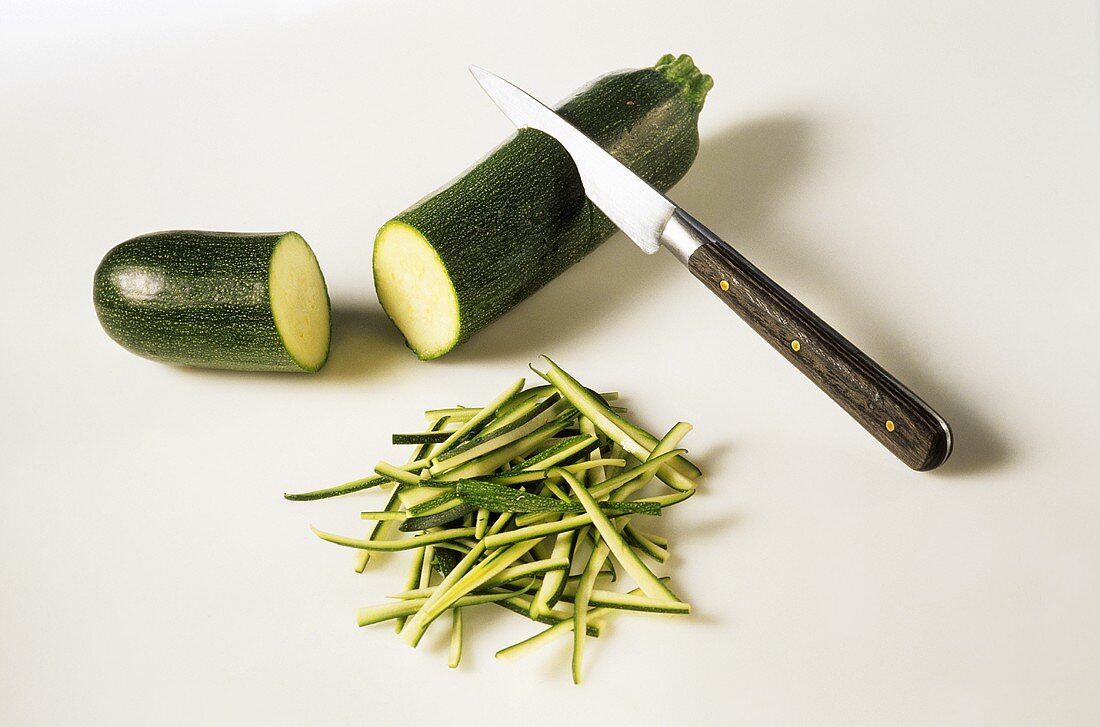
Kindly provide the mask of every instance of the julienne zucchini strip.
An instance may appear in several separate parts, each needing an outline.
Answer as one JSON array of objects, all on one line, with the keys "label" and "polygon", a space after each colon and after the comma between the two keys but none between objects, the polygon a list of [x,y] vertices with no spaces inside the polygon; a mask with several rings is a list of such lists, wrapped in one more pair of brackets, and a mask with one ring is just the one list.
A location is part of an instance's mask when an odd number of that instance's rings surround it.
[{"label": "julienne zucchini strip", "polygon": [[323,531],[311,526],[312,531],[323,540],[348,547],[371,551],[379,551],[388,552],[411,549],[441,542],[474,535],[476,528],[457,528],[419,535],[410,538],[397,540],[387,540],[353,539]]},{"label": "julienne zucchini strip", "polygon": [[606,516],[584,486],[572,474],[563,471],[563,477],[570,486],[613,554],[626,571],[635,581],[647,596],[656,599],[679,600],[644,564],[622,539],[617,529]]},{"label": "julienne zucchini strip", "polygon": [[[625,470],[601,483],[594,483],[590,489],[590,493],[596,498],[604,498],[623,486],[638,478],[651,476],[656,470],[659,465],[670,460],[678,453],[687,450],[676,450],[653,458],[636,466]],[[536,513],[522,515],[516,519],[516,524],[520,527],[537,523],[546,520],[544,515]],[[554,486],[552,481],[560,478],[551,471],[547,473],[547,480],[543,483],[548,487]],[[565,466],[560,469],[573,473],[578,471],[576,466]]]},{"label": "julienne zucchini strip", "polygon": [[[579,501],[572,500],[564,501],[555,497],[548,497],[519,492],[511,488],[493,483],[474,480],[459,481],[453,495],[447,500],[456,498],[466,503],[495,512],[583,512],[584,509]],[[598,503],[601,508],[612,511],[613,514],[624,514],[630,512],[648,515],[660,515],[660,506],[655,503],[614,501],[605,501]]]},{"label": "julienne zucchini strip", "polygon": [[[566,558],[551,558],[509,567],[485,583],[483,588],[493,588],[519,579],[552,571],[562,571],[569,568],[571,562]],[[436,590],[436,586],[426,586],[404,591],[388,596],[393,599],[404,600],[415,598],[430,597]]]},{"label": "julienne zucchini strip", "polygon": [[523,437],[565,413],[568,405],[559,405],[560,398],[556,395],[541,402],[532,402],[531,406],[521,408],[517,413],[522,414],[504,426],[486,431],[478,436],[453,446],[438,457],[434,457],[428,473],[435,474],[452,469],[458,465],[500,448]]},{"label": "julienne zucchini strip", "polygon": [[496,398],[468,420],[446,440],[442,444],[439,451],[444,452],[451,446],[460,441],[468,434],[477,431],[480,426],[494,415],[496,410],[522,389],[526,379],[521,378],[499,394]]},{"label": "julienne zucchini strip", "polygon": [[[499,659],[509,659],[527,652],[534,647],[552,639],[556,636],[572,632],[574,625],[574,619],[567,619],[559,622],[529,638],[498,651],[494,656]],[[590,622],[599,620],[610,614],[615,609],[603,607],[590,610],[587,617]],[[641,588],[627,592],[626,596],[642,595]]]},{"label": "julienne zucchini strip", "polygon": [[588,622],[590,596],[594,588],[596,579],[611,549],[606,540],[601,540],[592,550],[586,564],[574,598],[574,623],[573,627],[574,639],[571,666],[573,680],[575,684],[581,684],[581,669],[583,653],[585,642],[585,633]]},{"label": "julienne zucchini strip", "polygon": [[643,553],[657,562],[662,563],[666,562],[669,554],[666,548],[660,546],[653,542],[650,538],[634,529],[630,524],[626,524],[621,532],[624,539],[630,546]]},{"label": "julienne zucchini strip", "polygon": [[451,610],[452,616],[451,634],[449,645],[449,655],[448,664],[449,668],[457,668],[460,662],[462,653],[463,633],[462,608],[454,608]]},{"label": "julienne zucchini strip", "polygon": [[[490,602],[550,627],[535,636],[497,654],[505,657],[560,633],[573,632],[572,676],[579,684],[586,637],[600,634],[600,620],[614,612],[689,614],[690,610],[638,556],[664,563],[668,555],[666,539],[641,531],[631,523],[636,516],[653,516],[693,495],[698,474],[678,446],[691,427],[681,421],[659,440],[621,415],[626,410],[609,404],[618,394],[596,394],[548,359],[547,384],[524,389],[521,378],[482,407],[456,407],[428,410],[429,428],[393,435],[393,442],[415,446],[404,466],[379,461],[373,476],[324,489],[285,495],[290,500],[324,499],[374,488],[388,488],[389,499],[382,510],[361,508],[361,518],[376,521],[365,539],[352,538],[312,528],[319,538],[358,551],[357,571],[362,571],[373,553],[413,551],[402,591],[388,597],[392,601],[358,609],[357,620],[362,625],[392,620],[401,639],[415,647],[436,620],[449,613],[448,666],[459,665],[465,641],[463,608]],[[639,587],[628,593],[609,590],[621,567]],[[656,477],[674,489],[659,496],[636,497]],[[383,537],[384,528],[396,526],[397,535]]]},{"label": "julienne zucchini strip", "polygon": [[[427,599],[413,599],[363,607],[357,610],[357,621],[359,626],[364,626],[400,617],[414,614],[423,606]],[[471,595],[456,600],[450,604],[449,608],[459,608],[505,600],[516,596],[517,591],[503,591],[498,593]]]},{"label": "julienne zucchini strip", "polygon": [[[547,357],[543,357],[550,367],[545,373],[532,369],[549,382],[598,429],[610,439],[620,445],[629,454],[643,460],[649,457],[657,442],[650,436],[647,440],[644,436],[641,442],[637,440],[640,430],[636,427],[622,427],[623,419],[596,396]],[[671,487],[681,490],[695,489],[696,485],[692,479],[675,469],[670,464],[661,466],[657,476]]]},{"label": "julienne zucchini strip", "polygon": [[[398,513],[402,504],[399,496],[400,490],[395,487],[392,492],[385,507],[384,512]],[[360,550],[357,555],[355,569],[357,573],[363,573],[371,558],[371,550]],[[368,540],[379,539],[384,531],[386,520],[379,520],[374,526],[368,535]],[[422,444],[416,448],[408,461],[413,462],[427,455],[430,450],[430,445]],[[433,421],[430,426],[430,431],[437,431],[446,426],[449,420],[445,415]]]},{"label": "julienne zucchini strip", "polygon": [[[530,616],[532,598],[524,596],[516,596],[516,597],[494,602],[495,604],[534,621],[545,625],[552,626],[564,622],[572,623],[572,612],[567,612],[556,609],[552,609],[535,616]],[[590,622],[585,630],[588,636],[595,638],[600,637],[600,625]]]},{"label": "julienne zucchini strip", "polygon": [[380,486],[393,481],[384,476],[372,475],[328,488],[299,493],[285,493],[283,498],[293,501],[307,501],[331,498]]}]

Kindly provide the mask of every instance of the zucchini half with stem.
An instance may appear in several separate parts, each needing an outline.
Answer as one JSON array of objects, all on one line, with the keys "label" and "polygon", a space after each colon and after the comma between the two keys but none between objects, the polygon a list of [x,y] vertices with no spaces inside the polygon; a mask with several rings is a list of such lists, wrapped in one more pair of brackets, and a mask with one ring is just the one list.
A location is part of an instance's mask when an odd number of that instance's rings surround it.
[{"label": "zucchini half with stem", "polygon": [[[581,179],[570,156],[553,138],[537,130],[523,129],[458,179],[384,224],[376,238],[372,257],[376,291],[384,310],[405,337],[407,345],[423,360],[441,357],[587,255],[617,229],[586,197]],[[654,67],[617,72],[595,80],[558,108],[557,112],[655,187],[666,191],[686,173],[698,152],[698,117],[713,80],[698,70],[689,56],[665,55]]]}]

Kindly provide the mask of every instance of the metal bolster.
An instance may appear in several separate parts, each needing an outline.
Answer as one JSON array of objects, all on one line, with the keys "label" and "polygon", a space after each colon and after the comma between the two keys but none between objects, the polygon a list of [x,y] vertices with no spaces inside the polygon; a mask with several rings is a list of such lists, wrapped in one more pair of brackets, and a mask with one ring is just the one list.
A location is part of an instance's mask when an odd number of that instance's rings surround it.
[{"label": "metal bolster", "polygon": [[686,266],[691,255],[700,247],[711,242],[718,241],[717,236],[703,225],[678,207],[671,216],[660,236],[659,242],[671,252],[682,263]]}]

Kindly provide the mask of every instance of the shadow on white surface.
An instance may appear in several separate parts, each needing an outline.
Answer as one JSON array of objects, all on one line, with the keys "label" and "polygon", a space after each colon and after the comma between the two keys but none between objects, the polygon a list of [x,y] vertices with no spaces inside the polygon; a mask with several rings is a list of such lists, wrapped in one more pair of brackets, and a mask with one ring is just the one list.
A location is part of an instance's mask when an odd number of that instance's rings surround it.
[{"label": "shadow on white surface", "polygon": [[394,366],[415,362],[415,356],[405,347],[401,335],[388,319],[377,302],[334,303],[332,309],[332,334],[329,359],[319,372],[312,374],[246,372],[188,367],[175,367],[186,375],[217,378],[252,379],[284,383],[314,385],[319,381],[338,383],[378,377],[385,371]]},{"label": "shadow on white surface", "polygon": [[319,374],[320,378],[336,381],[343,381],[373,377],[392,366],[415,361],[415,355],[405,346],[400,334],[376,302],[372,301],[353,304],[334,304],[332,312],[332,335],[330,359]]}]

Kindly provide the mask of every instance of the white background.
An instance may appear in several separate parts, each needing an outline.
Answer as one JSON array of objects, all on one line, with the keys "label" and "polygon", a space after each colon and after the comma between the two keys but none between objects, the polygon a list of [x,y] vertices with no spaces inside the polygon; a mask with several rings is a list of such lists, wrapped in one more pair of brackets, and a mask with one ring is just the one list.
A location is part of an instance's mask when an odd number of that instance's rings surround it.
[{"label": "white background", "polygon": [[[869,725],[1096,725],[1100,719],[1100,490],[1095,472],[1100,121],[1096,4],[1089,2],[502,2],[61,3],[0,1],[0,331],[0,725],[626,724]],[[375,303],[370,272],[371,239],[382,222],[456,174],[511,132],[465,71],[470,62],[495,70],[551,101],[610,69],[651,64],[665,52],[688,52],[717,81],[702,115],[699,161],[672,195],[938,408],[955,427],[956,454],[936,473],[910,473],[663,253],[647,259],[619,236],[444,360],[422,364],[406,351]],[[696,608],[688,619],[622,615],[589,647],[584,686],[569,683],[567,640],[505,665],[493,651],[533,632],[531,624],[490,607],[471,620],[462,668],[447,670],[443,628],[413,652],[385,626],[356,629],[353,610],[395,590],[406,569],[399,556],[358,577],[352,553],[311,536],[309,523],[356,536],[379,494],[323,503],[285,503],[280,493],[343,482],[400,453],[387,434],[419,427],[423,408],[484,401],[545,352],[594,387],[622,390],[637,419],[659,431],[684,418],[697,426],[685,443],[708,472],[704,490],[656,526],[672,538],[675,584]],[[318,376],[232,374],[175,369],[130,356],[100,331],[91,303],[92,272],[109,247],[140,232],[176,228],[298,231],[312,244],[326,273],[337,318],[331,362]]]}]

